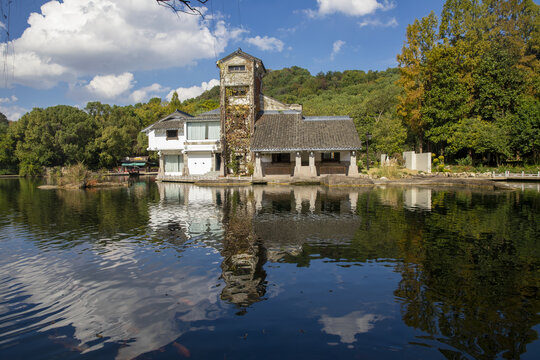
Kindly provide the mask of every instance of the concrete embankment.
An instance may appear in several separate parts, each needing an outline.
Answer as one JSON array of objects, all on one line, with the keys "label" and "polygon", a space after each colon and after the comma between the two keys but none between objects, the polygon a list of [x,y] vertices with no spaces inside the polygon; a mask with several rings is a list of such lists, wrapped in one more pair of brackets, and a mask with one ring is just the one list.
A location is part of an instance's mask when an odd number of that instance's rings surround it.
[{"label": "concrete embankment", "polygon": [[409,178],[388,180],[386,179],[375,179],[374,182],[377,185],[416,186],[446,186],[469,187],[483,188],[495,190],[515,190],[506,184],[495,181],[490,179],[468,178],[439,177],[437,176],[425,176],[423,177],[413,177]]},{"label": "concrete embankment", "polygon": [[292,181],[276,180],[268,180],[269,184],[300,185],[325,185],[331,187],[352,187],[375,186],[387,185],[406,186],[448,186],[471,187],[482,188],[496,190],[513,190],[513,188],[505,184],[484,178],[459,178],[436,176],[414,176],[406,178],[395,179],[360,177],[350,177],[335,175],[330,175],[319,178],[307,179],[301,179]]},{"label": "concrete embankment", "polygon": [[367,176],[351,177],[340,175],[328,175],[315,178],[294,178],[282,176],[267,177],[262,180],[247,178],[232,178],[198,179],[189,177],[173,179],[163,179],[162,181],[195,183],[194,184],[200,186],[238,186],[261,185],[293,185],[297,186],[308,185],[322,185],[330,187],[363,187],[387,185],[406,186],[447,186],[472,187],[496,190],[511,190],[515,189],[506,184],[495,181],[489,178],[458,177],[436,176],[438,175],[411,176],[404,178],[397,179],[373,178]]}]

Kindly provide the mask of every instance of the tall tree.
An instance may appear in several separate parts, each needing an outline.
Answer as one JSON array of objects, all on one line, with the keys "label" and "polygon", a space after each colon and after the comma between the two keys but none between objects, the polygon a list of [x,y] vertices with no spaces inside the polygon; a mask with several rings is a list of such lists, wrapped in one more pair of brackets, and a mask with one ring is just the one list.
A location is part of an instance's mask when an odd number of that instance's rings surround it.
[{"label": "tall tree", "polygon": [[424,104],[425,92],[430,90],[431,82],[431,73],[427,57],[428,52],[436,45],[437,41],[436,29],[438,22],[436,15],[432,12],[426,17],[416,21],[407,27],[407,39],[401,53],[397,57],[399,67],[401,76],[397,83],[403,88],[403,95],[399,96],[399,102],[397,106],[397,112],[418,139],[419,150],[422,151],[424,139],[425,123],[422,115],[422,111]]}]

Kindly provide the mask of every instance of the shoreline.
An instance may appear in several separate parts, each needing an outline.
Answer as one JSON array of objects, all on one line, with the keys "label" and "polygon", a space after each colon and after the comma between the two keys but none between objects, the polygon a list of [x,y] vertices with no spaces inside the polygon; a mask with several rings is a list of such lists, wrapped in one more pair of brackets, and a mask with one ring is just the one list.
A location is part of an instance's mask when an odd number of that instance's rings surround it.
[{"label": "shoreline", "polygon": [[[482,188],[494,190],[507,190],[512,191],[517,189],[504,182],[491,178],[478,176],[474,177],[425,175],[415,176],[397,179],[377,178],[373,178],[365,176],[359,177],[350,177],[335,175],[329,175],[321,178],[303,178],[295,179],[279,178],[257,179],[237,179],[225,178],[201,180],[197,181],[185,181],[181,179],[156,180],[165,182],[192,183],[198,186],[204,187],[227,186],[258,186],[262,185],[295,186],[301,186],[318,185],[330,187],[364,187],[387,186],[420,186],[424,187],[435,186],[467,187]],[[111,183],[99,183],[87,188],[106,188],[127,186],[127,183]],[[66,189],[81,188],[77,186],[68,186],[42,185],[38,188],[45,189]],[[20,175],[0,175],[0,179],[13,179],[20,178]]]},{"label": "shoreline", "polygon": [[331,175],[321,178],[305,178],[295,179],[273,178],[262,180],[248,180],[250,179],[232,181],[226,178],[221,179],[198,181],[169,180],[164,182],[192,183],[195,185],[203,187],[218,186],[250,186],[255,185],[292,186],[308,186],[313,185],[317,186],[338,187],[365,187],[388,186],[421,186],[425,187],[436,186],[466,187],[490,189],[491,190],[503,190],[512,191],[517,189],[505,183],[488,178],[428,176],[416,176],[405,178],[395,179],[360,177],[350,177],[335,175]]}]

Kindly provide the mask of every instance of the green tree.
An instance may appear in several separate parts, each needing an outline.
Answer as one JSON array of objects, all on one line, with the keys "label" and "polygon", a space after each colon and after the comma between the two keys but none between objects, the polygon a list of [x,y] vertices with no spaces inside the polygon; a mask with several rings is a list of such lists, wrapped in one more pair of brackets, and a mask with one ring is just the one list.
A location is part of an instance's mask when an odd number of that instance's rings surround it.
[{"label": "green tree", "polygon": [[405,127],[403,125],[400,118],[395,115],[385,114],[378,120],[376,125],[373,130],[373,140],[376,147],[377,151],[391,155],[397,154],[401,154],[407,136]]},{"label": "green tree", "polygon": [[403,88],[403,93],[399,98],[399,102],[397,106],[397,113],[403,120],[417,139],[420,153],[423,149],[425,125],[425,120],[422,115],[424,104],[425,93],[431,89],[431,71],[427,57],[429,52],[435,47],[438,39],[436,33],[436,29],[438,21],[436,15],[432,12],[429,16],[425,17],[420,20],[415,20],[415,22],[407,27],[407,39],[401,53],[397,57],[400,73],[400,77],[397,83]]},{"label": "green tree", "polygon": [[9,125],[9,122],[7,118],[4,114],[0,112],[0,134],[1,134],[6,132]]}]

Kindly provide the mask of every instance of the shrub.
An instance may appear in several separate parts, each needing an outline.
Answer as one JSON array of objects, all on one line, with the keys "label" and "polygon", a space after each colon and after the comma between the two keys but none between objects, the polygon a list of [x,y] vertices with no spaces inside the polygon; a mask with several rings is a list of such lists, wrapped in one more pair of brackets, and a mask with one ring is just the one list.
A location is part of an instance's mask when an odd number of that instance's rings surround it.
[{"label": "shrub", "polygon": [[254,166],[253,162],[249,162],[246,166],[247,170],[247,175],[251,176],[252,174],[253,176],[254,170]]},{"label": "shrub", "polygon": [[228,164],[228,168],[232,171],[234,175],[238,175],[239,170],[240,168],[240,164],[238,160],[237,160],[235,156],[233,156],[233,158]]},{"label": "shrub", "polygon": [[456,161],[457,165],[464,166],[472,166],[472,158],[469,156],[466,157],[461,159],[456,159]]},{"label": "shrub", "polygon": [[401,178],[400,173],[398,167],[394,165],[390,165],[388,166],[384,166],[380,167],[377,171],[377,175],[380,177],[385,177],[389,179]]},{"label": "shrub", "polygon": [[444,156],[442,156],[436,157],[436,155],[432,153],[432,159],[433,157],[432,164],[432,171],[437,172],[444,172],[446,171],[444,163]]}]

